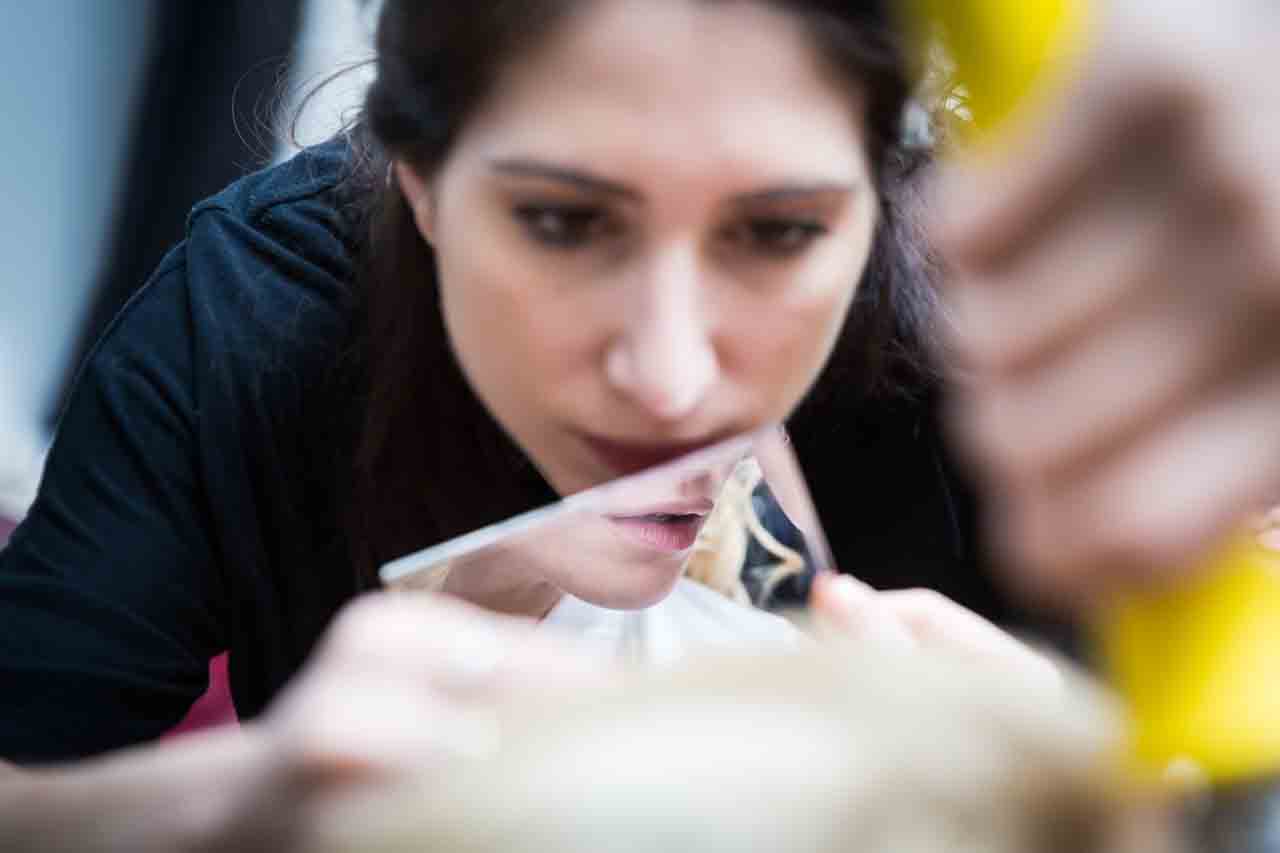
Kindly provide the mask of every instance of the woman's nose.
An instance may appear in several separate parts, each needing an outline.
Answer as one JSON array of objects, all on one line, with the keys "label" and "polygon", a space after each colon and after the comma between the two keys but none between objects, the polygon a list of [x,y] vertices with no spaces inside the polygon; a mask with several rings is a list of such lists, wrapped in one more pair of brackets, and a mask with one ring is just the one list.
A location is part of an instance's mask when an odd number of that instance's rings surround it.
[{"label": "woman's nose", "polygon": [[708,395],[718,378],[719,368],[712,332],[701,298],[697,257],[693,252],[671,252],[653,264],[650,273],[628,285],[634,287],[619,332],[607,351],[605,368],[608,381],[619,391],[655,417],[665,420],[676,420],[691,414]]}]

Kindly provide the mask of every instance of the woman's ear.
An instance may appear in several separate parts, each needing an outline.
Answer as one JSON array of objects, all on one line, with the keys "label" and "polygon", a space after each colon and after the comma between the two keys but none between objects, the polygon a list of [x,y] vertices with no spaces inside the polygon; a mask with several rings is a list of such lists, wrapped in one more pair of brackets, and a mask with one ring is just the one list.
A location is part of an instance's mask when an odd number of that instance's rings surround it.
[{"label": "woman's ear", "polygon": [[424,240],[429,243],[433,242],[435,212],[434,200],[429,182],[420,175],[411,165],[397,159],[393,164],[394,178],[411,209],[418,229]]}]

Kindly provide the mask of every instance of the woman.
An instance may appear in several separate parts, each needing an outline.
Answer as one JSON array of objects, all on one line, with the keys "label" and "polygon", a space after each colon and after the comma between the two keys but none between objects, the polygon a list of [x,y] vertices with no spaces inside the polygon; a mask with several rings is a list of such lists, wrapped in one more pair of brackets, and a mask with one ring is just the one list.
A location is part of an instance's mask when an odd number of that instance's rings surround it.
[{"label": "woman", "polygon": [[[906,159],[896,140],[909,80],[880,4],[619,0],[510,3],[390,0],[379,24],[379,72],[360,130],[231,187],[192,212],[186,241],[174,250],[93,351],[64,415],[36,504],[0,559],[0,670],[7,707],[0,726],[0,756],[31,765],[133,748],[58,770],[9,770],[0,804],[13,838],[144,849],[257,842],[283,846],[318,798],[398,767],[483,747],[484,730],[468,709],[476,698],[597,679],[596,664],[530,629],[566,592],[604,604],[643,603],[647,594],[612,576],[545,577],[516,567],[467,601],[364,595],[378,563],[511,513],[759,425],[790,418],[793,439],[838,530],[837,557],[846,569],[924,581],[965,577],[970,546],[928,423],[923,262],[902,212]],[[853,627],[886,626],[908,641],[918,631],[1005,653],[1011,644],[971,615],[921,593],[880,599],[849,581],[821,590],[829,614]],[[161,748],[140,746],[174,724],[203,687],[206,660],[228,647],[241,728]]]}]

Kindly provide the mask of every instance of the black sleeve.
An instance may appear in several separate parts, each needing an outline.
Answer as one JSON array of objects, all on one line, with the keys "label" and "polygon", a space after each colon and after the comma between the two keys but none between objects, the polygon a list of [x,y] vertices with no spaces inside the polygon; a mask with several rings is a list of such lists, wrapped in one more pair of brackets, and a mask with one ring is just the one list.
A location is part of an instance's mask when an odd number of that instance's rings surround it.
[{"label": "black sleeve", "polygon": [[40,763],[86,756],[156,737],[178,721],[207,685],[207,660],[224,648],[226,592],[217,568],[197,455],[198,408],[193,391],[192,326],[183,247],[168,256],[149,285],[130,302],[86,361],[60,422],[35,504],[0,556],[0,757],[22,763]]}]

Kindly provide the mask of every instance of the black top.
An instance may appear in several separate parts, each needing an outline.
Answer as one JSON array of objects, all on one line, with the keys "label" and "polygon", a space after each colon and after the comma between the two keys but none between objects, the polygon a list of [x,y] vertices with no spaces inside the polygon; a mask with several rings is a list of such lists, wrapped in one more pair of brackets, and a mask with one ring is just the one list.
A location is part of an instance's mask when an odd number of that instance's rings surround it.
[{"label": "black top", "polygon": [[[207,686],[207,661],[229,649],[232,693],[242,719],[257,715],[299,666],[335,611],[359,589],[339,523],[343,511],[334,484],[351,455],[325,387],[359,313],[352,285],[356,240],[339,189],[346,165],[346,146],[335,141],[245,179],[193,209],[184,242],[175,248],[90,353],[61,419],[37,499],[0,558],[0,756],[24,763],[83,756],[154,738],[179,721]],[[880,586],[929,585],[1001,621],[1010,613],[974,565],[972,508],[942,454],[930,406],[901,403],[826,421],[822,459],[806,452],[806,431],[794,436],[840,566]]]}]

